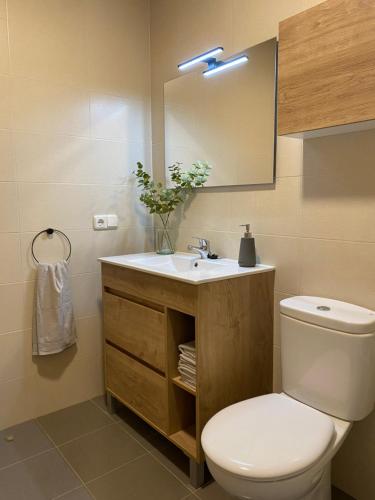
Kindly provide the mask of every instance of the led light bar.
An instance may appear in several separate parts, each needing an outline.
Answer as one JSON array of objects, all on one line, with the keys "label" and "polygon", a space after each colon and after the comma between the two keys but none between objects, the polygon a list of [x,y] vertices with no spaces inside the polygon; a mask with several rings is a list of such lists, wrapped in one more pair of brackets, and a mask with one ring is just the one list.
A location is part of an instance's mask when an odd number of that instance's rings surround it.
[{"label": "led light bar", "polygon": [[231,60],[224,62],[219,61],[212,67],[203,72],[203,75],[206,77],[210,76],[219,72],[224,71],[230,68],[231,67],[239,65],[247,62],[249,58],[245,55],[243,55]]},{"label": "led light bar", "polygon": [[212,58],[216,55],[224,51],[223,47],[218,47],[211,50],[191,59],[178,64],[178,69],[180,70],[184,70],[198,63],[203,62]]}]

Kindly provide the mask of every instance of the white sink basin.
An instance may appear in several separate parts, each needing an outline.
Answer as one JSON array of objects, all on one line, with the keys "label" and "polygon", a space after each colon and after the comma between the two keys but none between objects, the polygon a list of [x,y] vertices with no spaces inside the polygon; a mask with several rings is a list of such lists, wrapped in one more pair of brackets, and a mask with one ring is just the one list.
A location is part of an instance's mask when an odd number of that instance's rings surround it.
[{"label": "white sink basin", "polygon": [[178,252],[172,255],[159,255],[155,253],[150,253],[132,254],[119,256],[100,258],[99,261],[115,265],[140,270],[152,274],[161,275],[170,278],[190,283],[197,284],[242,276],[255,273],[266,272],[274,269],[275,267],[259,264],[252,268],[241,268],[235,260],[229,259],[203,260],[196,254]]}]

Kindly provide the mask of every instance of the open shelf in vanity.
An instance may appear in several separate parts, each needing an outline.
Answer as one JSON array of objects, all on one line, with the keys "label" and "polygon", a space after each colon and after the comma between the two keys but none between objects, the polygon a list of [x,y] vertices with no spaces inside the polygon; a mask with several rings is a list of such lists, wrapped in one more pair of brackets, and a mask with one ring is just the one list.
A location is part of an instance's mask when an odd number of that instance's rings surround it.
[{"label": "open shelf in vanity", "polygon": [[[199,284],[192,284],[102,262],[106,392],[127,406],[181,449],[196,464],[204,464],[204,455],[200,441],[201,432],[208,419],[224,407],[244,399],[272,391],[273,290],[274,270]],[[195,340],[197,372],[196,390],[183,382],[178,371],[179,344]]]}]

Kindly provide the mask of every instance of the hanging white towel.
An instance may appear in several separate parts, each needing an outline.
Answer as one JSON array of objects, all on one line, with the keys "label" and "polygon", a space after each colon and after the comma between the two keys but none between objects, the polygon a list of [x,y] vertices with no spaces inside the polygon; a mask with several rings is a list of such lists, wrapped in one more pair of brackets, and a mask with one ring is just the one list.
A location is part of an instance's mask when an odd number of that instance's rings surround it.
[{"label": "hanging white towel", "polygon": [[38,264],[34,306],[33,331],[33,355],[46,355],[60,352],[73,345],[76,341],[76,332],[69,275],[69,267],[67,261],[62,261],[54,264]]}]

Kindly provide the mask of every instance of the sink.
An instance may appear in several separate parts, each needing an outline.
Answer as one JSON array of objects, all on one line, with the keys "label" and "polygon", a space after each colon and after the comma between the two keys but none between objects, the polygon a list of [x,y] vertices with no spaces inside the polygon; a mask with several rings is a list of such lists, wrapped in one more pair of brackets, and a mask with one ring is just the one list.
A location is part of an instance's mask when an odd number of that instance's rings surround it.
[{"label": "sink", "polygon": [[99,261],[117,266],[135,269],[152,274],[164,276],[173,279],[190,283],[197,284],[231,278],[239,277],[245,275],[273,270],[273,266],[258,264],[252,268],[245,268],[239,267],[238,262],[232,259],[227,259],[203,260],[197,254],[178,252],[172,255],[159,255],[155,253],[142,253],[100,258]]}]

